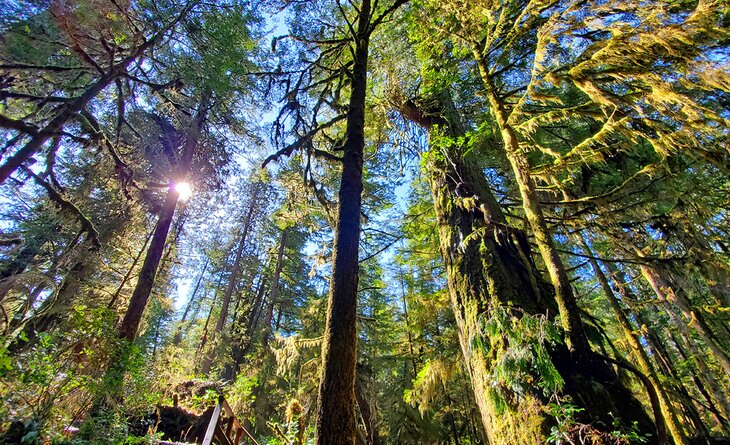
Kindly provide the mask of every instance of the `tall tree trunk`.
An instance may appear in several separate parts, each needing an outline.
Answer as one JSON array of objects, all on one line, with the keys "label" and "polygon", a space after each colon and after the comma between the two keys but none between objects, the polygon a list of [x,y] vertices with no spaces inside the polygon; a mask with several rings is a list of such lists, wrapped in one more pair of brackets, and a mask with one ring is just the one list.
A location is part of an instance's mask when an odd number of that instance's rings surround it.
[{"label": "tall tree trunk", "polygon": [[375,417],[375,414],[372,409],[365,391],[365,385],[364,378],[359,371],[364,368],[358,367],[358,375],[356,378],[356,387],[355,385],[356,398],[360,413],[364,424],[366,436],[366,441],[367,445],[380,445],[381,443],[378,429]]},{"label": "tall tree trunk", "polygon": [[130,300],[128,308],[119,327],[119,337],[132,341],[136,335],[145,309],[150,296],[159,265],[165,246],[167,237],[173,218],[179,195],[173,186],[168,191],[156,225],[153,234],[146,256],[139,274],[137,283]]},{"label": "tall tree trunk", "polygon": [[356,317],[358,280],[358,255],[359,251],[364,143],[365,109],[370,31],[371,0],[362,0],[358,14],[356,35],[351,36],[354,40],[354,58],[351,70],[351,90],[348,108],[343,156],[338,212],[335,224],[335,235],[331,277],[322,353],[323,367],[319,389],[316,428],[316,441],[318,445],[354,445],[356,432],[355,413],[355,371],[357,352]]},{"label": "tall tree trunk", "polygon": [[[179,194],[172,185],[168,191],[156,225],[153,234],[152,238],[127,310],[119,328],[119,337],[132,341],[136,335],[145,309],[151,293],[157,271],[164,249],[179,197]],[[206,118],[210,95],[207,91],[203,96],[197,112],[191,123],[191,127],[186,136],[178,166],[177,177],[180,182],[184,181],[190,170],[194,153],[199,141],[202,125]]]},{"label": "tall tree trunk", "polygon": [[655,419],[660,443],[666,443],[666,436],[665,423],[676,445],[688,445],[689,441],[685,432],[677,417],[676,412],[652,363],[639,338],[635,333],[634,329],[619,302],[610,285],[608,280],[585,240],[580,237],[579,241],[589,258],[589,262],[598,281],[612,309],[627,342],[634,354],[635,359],[639,364],[641,370],[646,376],[655,390],[660,403],[663,418]]},{"label": "tall tree trunk", "polygon": [[474,54],[490,105],[492,114],[500,130],[505,153],[512,169],[522,199],[523,209],[538,248],[555,290],[555,296],[568,346],[571,351],[587,358],[591,357],[591,349],[580,318],[580,312],[566,270],[557,250],[541,209],[533,180],[530,175],[528,159],[520,147],[516,132],[508,121],[509,116],[501,99],[494,85],[484,58],[479,49],[474,47]]},{"label": "tall tree trunk", "polygon": [[187,317],[191,309],[194,304],[196,295],[199,289],[205,275],[209,263],[209,259],[207,256],[203,267],[200,275],[197,281],[192,293],[186,306],[178,326],[172,342],[174,346],[178,346],[182,340],[183,332],[183,327],[187,320]]},{"label": "tall tree trunk", "polygon": [[268,353],[268,346],[272,332],[272,326],[273,313],[275,306],[279,301],[280,278],[283,267],[283,260],[288,229],[284,229],[281,235],[277,255],[276,265],[269,294],[269,298],[263,324],[262,345],[263,352],[264,354]]},{"label": "tall tree trunk", "polygon": [[679,349],[684,356],[692,359],[699,374],[709,387],[716,405],[726,419],[730,418],[730,400],[727,395],[726,386],[721,383],[705,361],[705,357],[704,353],[694,342],[689,329],[675,313],[670,310],[666,312],[668,313],[673,324],[678,328],[679,336],[679,340],[675,339],[675,343],[679,346]]},{"label": "tall tree trunk", "polygon": [[[526,390],[518,395],[492,377],[496,366],[506,355],[519,348],[532,348],[531,344],[509,344],[505,332],[493,334],[482,325],[501,313],[507,312],[513,321],[526,317],[538,318],[557,313],[553,287],[543,280],[533,261],[526,235],[520,230],[509,225],[487,183],[483,172],[464,155],[468,150],[453,144],[442,148],[435,143],[436,127],[442,132],[437,135],[456,139],[465,135],[448,95],[424,102],[424,107],[409,101],[401,107],[401,114],[428,130],[432,143],[426,168],[430,181],[438,227],[441,254],[443,258],[460,342],[476,403],[488,441],[492,445],[545,443],[551,424],[555,421],[548,412],[546,397],[534,382],[544,377],[538,372],[520,385]],[[579,421],[589,423],[599,420],[607,425],[611,425],[611,412],[624,414],[629,425],[633,419],[638,421],[642,432],[653,433],[654,427],[640,404],[619,381],[615,373],[603,361],[580,354],[573,354],[562,344],[547,345],[552,363],[564,381],[561,394],[572,396],[572,401],[586,411]],[[514,376],[517,381],[528,377]]]},{"label": "tall tree trunk", "polygon": [[[217,287],[212,297],[207,317],[203,327],[203,329],[199,345],[196,351],[197,355],[204,351],[208,341],[208,335],[210,322],[217,298],[218,294]],[[196,369],[200,371],[200,369],[196,367]]]},{"label": "tall tree trunk", "polygon": [[[728,411],[728,399],[726,393],[714,379],[713,375],[701,357],[697,357],[691,356],[691,351],[686,350],[686,342],[684,347],[671,331],[669,335],[671,341],[681,360],[694,363],[699,373],[692,373],[691,378],[697,390],[705,400],[705,407],[715,418],[721,430],[730,433],[730,424],[727,419]],[[708,392],[707,387],[712,392]]]},{"label": "tall tree trunk", "polygon": [[[234,261],[222,302],[221,311],[212,334],[209,341],[213,342],[215,338],[221,334],[227,321],[230,304],[233,294],[238,284],[241,267],[241,261],[243,252],[251,225],[253,215],[258,204],[257,199],[260,188],[260,184],[255,184],[249,208],[244,220],[241,236],[237,247]],[[201,372],[206,375],[210,372],[215,352],[215,343],[213,343],[213,348],[206,354],[203,364],[201,368]]]},{"label": "tall tree trunk", "polygon": [[247,340],[245,351],[249,348],[252,343],[253,334],[263,309],[264,297],[266,290],[266,277],[263,275],[265,271],[262,271],[258,287],[257,287],[255,299],[248,318],[245,332],[245,336]]},{"label": "tall tree trunk", "polygon": [[[122,340],[112,354],[101,387],[102,391],[96,394],[90,412],[90,417],[96,417],[108,404],[106,394],[116,397],[122,386],[133,344],[154,285],[155,279],[165,248],[167,238],[179,198],[179,194],[171,183],[157,222],[134,290],[126,312],[119,326],[118,335]],[[179,160],[173,174],[176,181],[183,182],[189,174],[194,154],[198,145],[203,125],[207,115],[211,94],[206,91],[202,95],[197,111],[186,132]]]},{"label": "tall tree trunk", "polygon": [[413,337],[411,329],[408,308],[407,296],[404,285],[404,278],[402,272],[400,278],[401,290],[401,300],[404,320],[408,339],[409,353],[411,357],[412,368],[411,373],[406,372],[403,374],[410,374],[412,379],[416,379],[418,372],[417,360],[413,344]]},{"label": "tall tree trunk", "polygon": [[[707,429],[692,402],[693,400],[682,383],[682,378],[678,373],[677,369],[664,344],[655,330],[646,328],[645,340],[654,359],[659,369],[663,370],[665,375],[669,375],[677,383],[664,383],[669,386],[669,390],[681,396],[683,409],[694,421],[698,430],[702,434],[707,436]],[[632,311],[631,318],[635,318],[639,326],[650,326],[643,314],[635,308],[637,297],[630,289],[623,273],[616,265],[610,262],[604,262],[606,267],[610,273],[610,278],[614,288],[618,290],[622,300]],[[699,393],[712,405],[712,401],[706,393],[702,384],[695,374],[690,375]]]}]

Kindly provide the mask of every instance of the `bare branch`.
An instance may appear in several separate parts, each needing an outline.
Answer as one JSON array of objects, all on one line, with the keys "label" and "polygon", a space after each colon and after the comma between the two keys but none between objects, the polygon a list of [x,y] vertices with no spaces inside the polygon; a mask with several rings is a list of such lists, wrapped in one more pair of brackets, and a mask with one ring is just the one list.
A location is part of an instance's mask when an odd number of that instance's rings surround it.
[{"label": "bare branch", "polygon": [[345,119],[346,115],[342,114],[337,116],[329,121],[314,128],[299,138],[293,143],[288,145],[266,158],[262,165],[262,168],[272,161],[277,160],[283,156],[290,156],[295,150],[299,149],[309,142],[321,131],[332,126],[338,122]]}]

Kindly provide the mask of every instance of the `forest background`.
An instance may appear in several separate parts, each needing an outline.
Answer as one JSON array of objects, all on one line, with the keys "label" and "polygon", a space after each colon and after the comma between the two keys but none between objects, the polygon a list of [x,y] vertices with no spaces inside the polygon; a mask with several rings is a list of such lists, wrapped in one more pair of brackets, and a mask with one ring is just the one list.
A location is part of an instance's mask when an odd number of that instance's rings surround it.
[{"label": "forest background", "polygon": [[166,433],[138,420],[174,402],[198,415],[223,392],[241,421],[262,444],[569,444],[727,444],[730,433],[730,257],[728,252],[730,75],[730,4],[721,0],[503,0],[218,1],[2,0],[0,18],[0,443],[153,443]]}]

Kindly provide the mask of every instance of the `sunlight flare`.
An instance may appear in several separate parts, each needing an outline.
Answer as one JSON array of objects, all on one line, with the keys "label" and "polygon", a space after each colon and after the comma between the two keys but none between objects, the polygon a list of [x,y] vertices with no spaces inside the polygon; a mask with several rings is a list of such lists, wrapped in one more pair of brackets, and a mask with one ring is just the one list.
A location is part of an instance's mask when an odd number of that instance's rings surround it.
[{"label": "sunlight flare", "polygon": [[179,195],[179,199],[184,201],[190,198],[192,194],[192,189],[189,183],[185,182],[180,182],[175,184],[175,190]]}]

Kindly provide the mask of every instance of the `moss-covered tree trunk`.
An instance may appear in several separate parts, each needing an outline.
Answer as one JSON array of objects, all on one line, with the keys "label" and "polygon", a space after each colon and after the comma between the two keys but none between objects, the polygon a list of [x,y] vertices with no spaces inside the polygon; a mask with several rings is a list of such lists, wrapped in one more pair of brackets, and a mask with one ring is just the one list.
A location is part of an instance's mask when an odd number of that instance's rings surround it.
[{"label": "moss-covered tree trunk", "polygon": [[503,148],[510,165],[521,196],[523,210],[555,290],[555,298],[559,308],[562,324],[565,331],[567,344],[572,353],[585,356],[581,359],[590,357],[590,346],[581,321],[577,304],[568,275],[556,248],[539,203],[534,182],[530,174],[530,169],[527,157],[520,146],[516,132],[509,122],[509,115],[490,74],[484,58],[480,51],[475,48],[474,53],[484,88],[491,107],[490,111],[501,134]]},{"label": "moss-covered tree trunk", "polygon": [[[627,343],[630,347],[641,370],[650,381],[656,392],[661,408],[663,419],[676,445],[688,445],[689,441],[682,425],[678,420],[676,411],[660,379],[658,374],[633,327],[629,319],[625,313],[610,285],[608,280],[585,240],[581,238],[579,242],[589,257],[589,262],[600,285],[612,309]],[[657,428],[661,438],[665,433],[661,419],[657,419]]]},{"label": "moss-covered tree trunk", "polygon": [[[690,325],[705,342],[711,353],[724,370],[726,376],[730,377],[730,357],[700,312],[696,310],[682,290],[672,285],[658,265],[642,264],[641,269],[642,274],[660,301],[666,308],[667,312],[680,330],[689,330]],[[675,313],[672,305],[676,306],[684,316],[685,321]],[[641,256],[641,251],[635,248],[637,255]],[[686,336],[691,336],[688,332]]]},{"label": "moss-covered tree trunk", "polygon": [[[653,425],[640,404],[618,380],[617,376],[603,361],[581,354],[571,354],[564,343],[529,335],[529,323],[549,330],[558,311],[553,287],[543,279],[535,266],[525,233],[509,224],[499,207],[482,172],[475,163],[464,157],[465,149],[452,141],[464,135],[447,96],[427,103],[408,102],[399,108],[404,116],[429,131],[431,145],[426,165],[434,201],[442,256],[444,262],[461,346],[475,398],[489,443],[493,445],[543,444],[559,415],[548,408],[551,398],[570,396],[571,403],[584,410],[574,420],[587,424],[599,420],[605,425],[611,425],[612,413],[623,413],[625,425],[637,420],[643,432],[655,434]],[[594,430],[598,443],[608,443],[605,432]],[[518,357],[531,357],[521,364]],[[522,331],[524,339],[519,340],[518,330]]]}]

